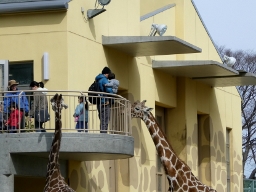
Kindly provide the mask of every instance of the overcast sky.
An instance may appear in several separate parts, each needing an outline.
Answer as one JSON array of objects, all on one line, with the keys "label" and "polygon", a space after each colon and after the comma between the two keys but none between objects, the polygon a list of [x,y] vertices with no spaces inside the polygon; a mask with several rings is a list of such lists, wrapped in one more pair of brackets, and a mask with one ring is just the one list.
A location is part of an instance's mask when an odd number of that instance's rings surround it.
[{"label": "overcast sky", "polygon": [[240,50],[238,49],[247,50],[252,50],[256,51],[256,0],[193,0],[212,38],[217,45],[223,45],[227,48],[234,50]]}]

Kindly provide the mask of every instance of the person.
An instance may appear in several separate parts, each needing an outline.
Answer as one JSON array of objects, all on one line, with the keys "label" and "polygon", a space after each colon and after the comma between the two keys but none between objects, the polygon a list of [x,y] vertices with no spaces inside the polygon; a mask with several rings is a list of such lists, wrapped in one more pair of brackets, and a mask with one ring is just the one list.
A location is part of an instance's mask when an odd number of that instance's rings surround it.
[{"label": "person", "polygon": [[19,110],[18,109],[16,103],[12,103],[10,107],[10,115],[6,123],[4,124],[8,127],[7,128],[10,132],[11,133],[17,133],[17,129],[19,128],[19,125],[21,121],[22,113],[24,113]]},{"label": "person", "polygon": [[[26,96],[24,92],[20,92],[17,87],[20,84],[15,80],[10,80],[8,83],[8,88],[7,86],[8,91],[12,91],[5,94],[4,101],[4,110],[3,110],[5,114],[9,114],[11,112],[7,110],[10,108],[11,103],[15,103],[18,105],[18,109],[22,112],[23,115],[21,119],[20,128],[23,129],[25,128],[25,116],[28,116],[29,108],[29,104]],[[21,132],[23,132],[22,130]],[[19,98],[21,99],[18,99]]]},{"label": "person", "polygon": [[5,129],[6,117],[4,113],[3,112],[3,107],[1,103],[0,106],[0,133],[2,133]]},{"label": "person", "polygon": [[79,104],[77,106],[75,110],[75,112],[73,116],[75,118],[77,118],[76,129],[77,129],[79,133],[80,132],[84,131],[85,128],[85,132],[88,132],[88,124],[87,126],[88,122],[88,103],[86,99],[85,98],[85,102],[83,102],[84,100],[84,96],[78,96],[78,100]]},{"label": "person", "polygon": [[[109,98],[103,97],[102,97],[99,103],[97,103],[98,116],[100,120],[100,127],[101,133],[107,133],[108,125],[110,117],[110,109],[111,101],[109,101]],[[113,93],[113,91],[111,87],[105,87],[104,85],[108,83],[108,77],[111,72],[111,71],[108,67],[104,67],[101,74],[97,75],[95,79],[98,83],[99,85],[100,91],[109,93]],[[100,94],[103,96],[104,96],[104,94]]]},{"label": "person", "polygon": [[[43,123],[45,123],[38,120],[40,119],[36,117],[37,114],[38,116],[40,112],[43,111],[47,112],[47,114],[45,113],[42,115],[48,115],[48,103],[46,95],[41,92],[38,91],[39,92],[34,92],[34,99],[33,103],[31,107],[31,111],[30,115],[35,118],[35,129],[39,129],[41,130],[36,130],[36,132],[46,132],[43,128]],[[31,89],[36,91],[39,87],[39,83],[35,81],[32,81],[30,84]],[[43,118],[42,116],[41,118]]]},{"label": "person", "polygon": [[44,91],[46,92],[41,92],[46,95],[47,93],[47,91],[48,89],[44,87],[44,83],[42,82],[37,83],[39,84],[39,86],[37,90]]},{"label": "person", "polygon": [[113,93],[116,94],[118,92],[119,82],[116,78],[115,80],[115,74],[114,73],[110,73],[108,77],[109,80],[107,84],[104,85],[107,87],[113,88],[112,89]]}]

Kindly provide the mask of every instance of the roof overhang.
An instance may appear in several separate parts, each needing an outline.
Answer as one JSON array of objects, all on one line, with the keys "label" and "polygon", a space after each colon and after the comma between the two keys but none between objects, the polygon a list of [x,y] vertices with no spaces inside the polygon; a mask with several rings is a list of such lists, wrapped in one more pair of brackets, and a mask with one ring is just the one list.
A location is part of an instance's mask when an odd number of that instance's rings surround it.
[{"label": "roof overhang", "polygon": [[194,79],[210,85],[214,87],[219,87],[236,86],[252,85],[256,85],[256,75],[248,72],[241,71],[240,73],[239,71],[239,75],[230,76],[216,77],[206,77],[192,78]]},{"label": "roof overhang", "polygon": [[10,3],[6,3],[0,4],[0,14],[19,13],[29,12],[42,11],[61,10],[67,10],[68,8],[68,4],[69,0],[54,0],[48,1],[50,0],[46,0],[42,1],[34,1],[28,2]]},{"label": "roof overhang", "polygon": [[143,56],[164,55],[179,54],[194,53],[198,53],[202,51],[201,49],[185,41],[173,36],[102,36],[102,46],[112,48],[126,53],[133,56]]},{"label": "roof overhang", "polygon": [[210,60],[206,60],[198,61],[197,60],[193,61],[158,61],[152,60],[152,65],[153,69],[161,70],[166,72],[174,76],[181,76],[193,78],[198,77],[207,77],[212,76],[210,77],[219,76],[224,76],[237,75],[240,73],[239,72],[218,62]]},{"label": "roof overhang", "polygon": [[239,71],[232,69],[232,68],[218,62],[210,60],[192,61],[157,61],[153,60],[152,65],[153,69],[160,70],[168,73],[174,76],[178,76],[189,77],[193,79],[210,85],[216,87],[236,86],[247,85],[256,85],[256,77],[254,74],[243,71]]}]

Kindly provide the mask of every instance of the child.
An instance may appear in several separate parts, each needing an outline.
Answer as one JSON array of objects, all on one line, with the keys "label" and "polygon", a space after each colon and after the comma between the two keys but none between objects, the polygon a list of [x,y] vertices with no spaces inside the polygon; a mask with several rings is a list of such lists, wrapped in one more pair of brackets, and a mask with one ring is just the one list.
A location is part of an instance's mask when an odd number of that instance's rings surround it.
[{"label": "child", "polygon": [[88,103],[85,98],[85,105],[83,101],[85,97],[83,96],[78,96],[78,101],[79,103],[76,108],[73,117],[77,118],[76,130],[77,128],[78,130],[78,132],[82,132],[83,129],[85,129],[85,132],[88,132],[87,128],[88,118]]},{"label": "child", "polygon": [[114,73],[110,73],[108,77],[109,81],[110,82],[104,85],[107,87],[111,87],[113,91],[114,95],[115,94],[118,92],[119,82],[116,78],[115,80],[115,74]]},{"label": "child", "polygon": [[19,128],[19,126],[21,119],[23,115],[23,111],[22,113],[21,111],[17,109],[17,107],[16,103],[12,103],[10,107],[10,115],[6,124],[4,125],[8,126],[8,130],[10,130],[10,133],[16,133],[18,128]]}]

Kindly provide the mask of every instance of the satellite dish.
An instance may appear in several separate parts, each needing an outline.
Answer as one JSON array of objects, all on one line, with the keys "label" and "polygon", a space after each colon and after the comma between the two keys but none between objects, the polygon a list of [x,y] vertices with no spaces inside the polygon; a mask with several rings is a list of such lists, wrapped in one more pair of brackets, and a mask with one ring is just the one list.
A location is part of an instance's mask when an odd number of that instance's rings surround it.
[{"label": "satellite dish", "polygon": [[103,6],[104,6],[109,4],[111,0],[98,0],[99,4]]}]

